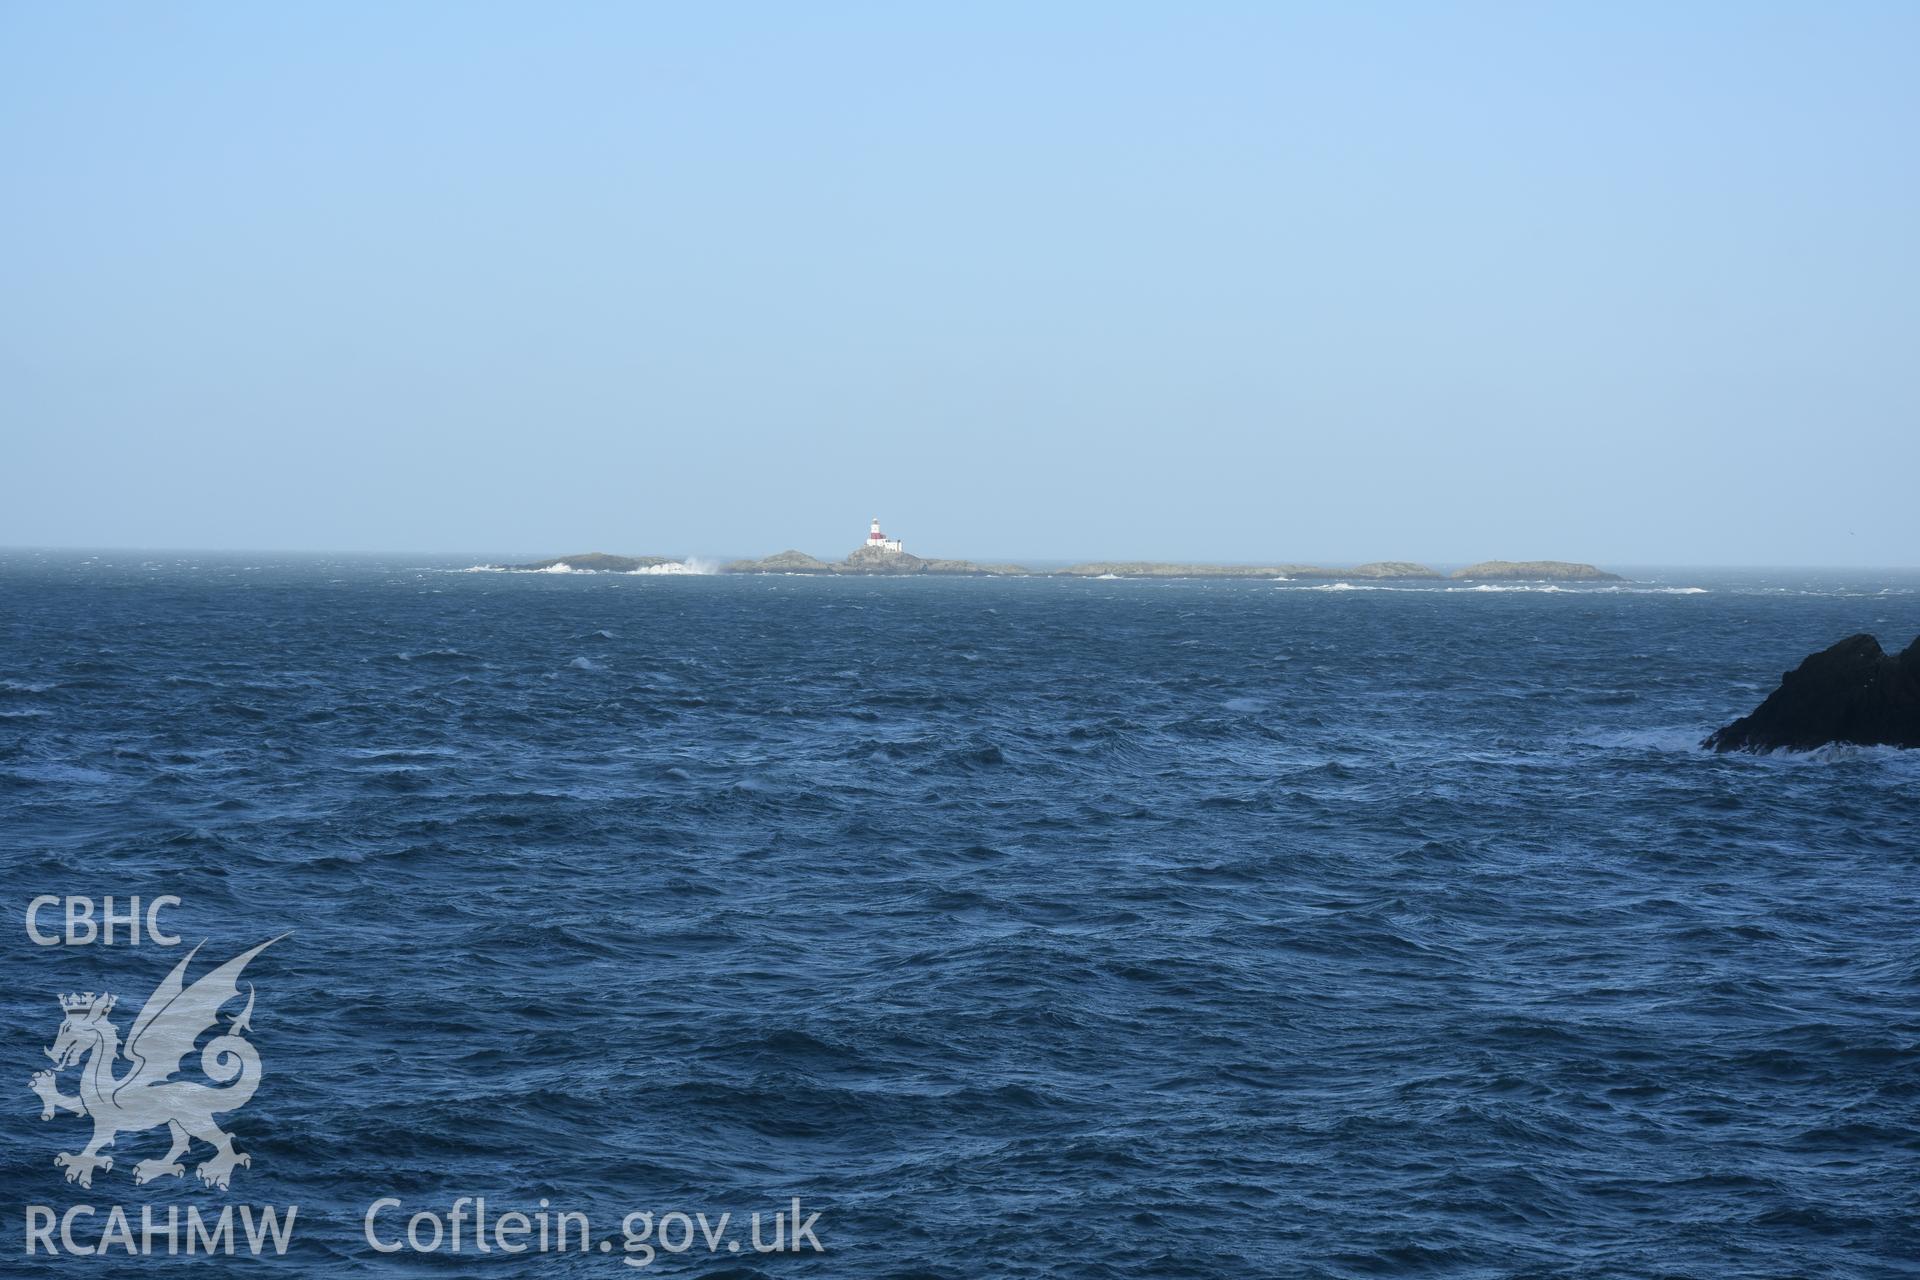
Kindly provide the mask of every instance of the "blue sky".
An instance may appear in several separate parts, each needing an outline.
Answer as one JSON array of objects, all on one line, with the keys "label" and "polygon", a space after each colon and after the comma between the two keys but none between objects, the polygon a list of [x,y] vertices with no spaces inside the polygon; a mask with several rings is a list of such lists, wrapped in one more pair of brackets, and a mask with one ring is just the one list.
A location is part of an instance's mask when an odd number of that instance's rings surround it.
[{"label": "blue sky", "polygon": [[1920,561],[1920,75],[1920,5],[508,4],[13,5],[0,7],[0,414],[7,461],[0,544],[271,549],[842,553],[874,514],[926,555],[1242,559],[1558,557],[1620,563],[1913,565]]}]

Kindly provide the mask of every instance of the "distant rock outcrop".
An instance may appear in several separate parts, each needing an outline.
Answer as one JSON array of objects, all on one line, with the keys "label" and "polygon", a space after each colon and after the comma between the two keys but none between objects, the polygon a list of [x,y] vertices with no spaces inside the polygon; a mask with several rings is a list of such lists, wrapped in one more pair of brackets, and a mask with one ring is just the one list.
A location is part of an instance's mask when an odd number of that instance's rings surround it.
[{"label": "distant rock outcrop", "polygon": [[1268,578],[1288,576],[1287,568],[1272,566],[1184,564],[1156,562],[1085,562],[1054,571],[1057,575],[1083,577],[1253,577]]},{"label": "distant rock outcrop", "polygon": [[833,566],[833,572],[860,574],[937,574],[967,576],[1021,575],[1029,571],[1020,566],[1001,564],[983,565],[963,560],[918,557],[903,551],[891,551],[877,547],[861,547],[850,553],[842,564]]},{"label": "distant rock outcrop", "polygon": [[1424,565],[1410,562],[1371,562],[1348,569],[1303,569],[1291,576],[1304,577],[1354,577],[1366,579],[1438,579],[1442,576],[1436,571]]},{"label": "distant rock outcrop", "polygon": [[[1051,573],[1073,577],[1430,580],[1444,576],[1427,566],[1411,562],[1372,562],[1346,568],[1298,564],[1254,565],[1130,561],[1081,563]],[[877,544],[857,548],[842,561],[828,562],[792,548],[761,559],[736,560],[721,567],[721,572],[739,574],[902,575],[1009,576],[1032,572],[1019,565],[921,557]],[[1589,565],[1552,561],[1526,562],[1495,561],[1478,564],[1450,575],[1456,579],[1520,579],[1566,581],[1619,581],[1618,576]],[[628,572],[683,571],[681,562],[658,556],[629,557],[593,552],[523,564],[488,567],[520,571]]]},{"label": "distant rock outcrop", "polygon": [[1348,568],[1332,568],[1302,564],[1252,565],[1151,562],[1088,562],[1055,571],[1067,576],[1141,578],[1173,577],[1284,578],[1438,579],[1442,575],[1426,566],[1409,562],[1376,562]]},{"label": "distant rock outcrop", "polygon": [[639,557],[628,557],[595,552],[559,557],[527,564],[495,566],[499,568],[516,571],[575,572],[607,572],[626,573],[676,562],[666,557],[649,556]]},{"label": "distant rock outcrop", "polygon": [[737,574],[780,573],[835,575],[917,575],[921,574],[971,576],[1021,575],[1029,571],[1020,566],[997,564],[982,565],[960,560],[922,558],[908,553],[876,547],[861,547],[852,552],[842,562],[826,562],[796,550],[788,550],[763,559],[735,561],[724,566],[724,572]]},{"label": "distant rock outcrop", "polygon": [[1701,744],[1715,751],[1805,750],[1832,743],[1920,748],[1920,638],[1897,657],[1887,655],[1873,635],[1859,633],[1805,659],[1755,711],[1712,734]]},{"label": "distant rock outcrop", "polygon": [[732,573],[833,573],[834,566],[798,550],[791,549],[757,560],[742,560],[731,562],[723,567],[723,572]]},{"label": "distant rock outcrop", "polygon": [[1005,563],[989,563],[983,564],[961,560],[934,558],[925,561],[925,572],[933,574],[952,574],[964,576],[1021,576],[1031,574],[1030,570],[1023,566]]},{"label": "distant rock outcrop", "polygon": [[1621,576],[1600,569],[1590,564],[1554,561],[1511,562],[1507,561],[1486,561],[1469,566],[1450,575],[1454,579],[1492,580],[1563,581],[1626,581]]},{"label": "distant rock outcrop", "polygon": [[857,573],[908,574],[924,572],[928,564],[925,559],[900,551],[891,551],[876,547],[863,546],[850,553],[840,565],[835,567],[837,571]]}]

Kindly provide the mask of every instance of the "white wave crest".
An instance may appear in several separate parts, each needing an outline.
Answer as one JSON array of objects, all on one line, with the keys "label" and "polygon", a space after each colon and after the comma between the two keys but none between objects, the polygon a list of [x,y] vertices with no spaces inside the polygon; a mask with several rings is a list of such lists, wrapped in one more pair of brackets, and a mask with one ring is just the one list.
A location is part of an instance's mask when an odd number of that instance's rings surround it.
[{"label": "white wave crest", "polygon": [[642,566],[629,571],[629,575],[648,576],[675,575],[696,575],[703,576],[716,574],[719,570],[717,562],[690,556],[682,560],[668,561],[654,565]]}]

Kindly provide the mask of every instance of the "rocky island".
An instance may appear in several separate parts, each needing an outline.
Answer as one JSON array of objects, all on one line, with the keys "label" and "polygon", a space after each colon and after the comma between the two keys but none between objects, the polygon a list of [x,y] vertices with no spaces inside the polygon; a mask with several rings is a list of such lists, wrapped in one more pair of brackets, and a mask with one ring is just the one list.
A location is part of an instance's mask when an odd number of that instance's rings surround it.
[{"label": "rocky island", "polygon": [[[1269,565],[1132,561],[1118,562],[1087,562],[1037,573],[1020,565],[922,557],[906,552],[900,539],[883,534],[877,518],[872,521],[866,540],[840,561],[827,561],[793,548],[763,558],[736,560],[717,567],[717,572],[733,574],[769,574],[885,576],[943,575],[960,576],[1060,576],[1076,578],[1214,578],[1296,580],[1438,581],[1446,580],[1623,581],[1620,577],[1589,564],[1555,561],[1486,561],[1446,576],[1426,565],[1399,561],[1371,562],[1345,568],[1289,563]],[[514,565],[494,565],[478,567],[525,572],[597,572],[647,574],[716,572],[662,556],[628,557],[595,552]]]},{"label": "rocky island", "polygon": [[680,565],[684,569],[684,563],[667,557],[650,556],[632,557],[593,552],[553,558],[525,564],[483,566],[488,568],[520,572],[588,572],[633,573],[669,571],[668,566]]},{"label": "rocky island", "polygon": [[1449,575],[1454,580],[1505,580],[1579,582],[1610,581],[1626,581],[1621,576],[1600,569],[1590,564],[1555,561],[1485,561],[1466,567]]},{"label": "rocky island", "polygon": [[1351,578],[1400,580],[1440,579],[1442,575],[1431,568],[1408,562],[1376,562],[1348,568],[1331,568],[1301,564],[1255,565],[1147,562],[1088,562],[1053,571],[1059,575],[1079,577],[1162,578],[1176,577],[1189,578],[1205,577],[1287,579],[1301,578],[1314,579]]},{"label": "rocky island", "polygon": [[978,564],[963,560],[922,558],[908,553],[862,546],[851,553],[841,562],[828,562],[796,550],[788,550],[763,559],[735,561],[723,566],[722,572],[842,575],[899,575],[940,574],[966,576],[1003,576],[1028,574],[1028,570],[1018,565],[1002,564]]},{"label": "rocky island", "polygon": [[1743,751],[1806,750],[1834,743],[1920,748],[1920,637],[1897,657],[1886,654],[1874,636],[1859,633],[1807,658],[1797,668],[1783,675],[1780,686],[1755,711],[1714,732],[1701,745],[1717,752]]}]

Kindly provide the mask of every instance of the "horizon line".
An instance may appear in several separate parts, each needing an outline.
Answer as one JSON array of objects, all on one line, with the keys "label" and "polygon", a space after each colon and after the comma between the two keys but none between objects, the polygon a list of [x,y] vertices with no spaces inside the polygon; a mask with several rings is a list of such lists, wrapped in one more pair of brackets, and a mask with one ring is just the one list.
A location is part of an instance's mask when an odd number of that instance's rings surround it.
[{"label": "horizon line", "polygon": [[[82,555],[120,554],[163,555],[399,557],[412,556],[454,559],[487,554],[471,550],[389,549],[352,549],[297,547],[89,546],[20,544],[0,544],[0,556],[20,553]],[[1297,564],[1328,568],[1353,568],[1367,564],[1388,562],[1378,557],[1366,560],[1330,559],[1320,560],[1263,558],[1241,559],[1201,559],[1178,557],[1117,556],[1107,555],[992,556],[993,563],[1077,564],[1093,562],[1212,565],[1236,567]],[[1920,572],[1920,564],[1870,563],[1787,563],[1617,560],[1609,563],[1617,569],[1762,571],[1767,570]],[[1493,559],[1509,559],[1518,562],[1546,557],[1482,557],[1478,559],[1432,558],[1406,562],[1433,568],[1463,567]],[[688,552],[667,558],[723,560],[754,557]],[[586,551],[544,555],[516,550],[507,554],[549,558],[597,553]],[[1609,562],[1589,560],[1565,560],[1608,570]]]}]

